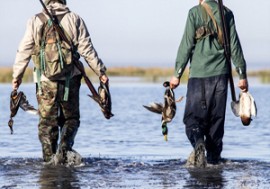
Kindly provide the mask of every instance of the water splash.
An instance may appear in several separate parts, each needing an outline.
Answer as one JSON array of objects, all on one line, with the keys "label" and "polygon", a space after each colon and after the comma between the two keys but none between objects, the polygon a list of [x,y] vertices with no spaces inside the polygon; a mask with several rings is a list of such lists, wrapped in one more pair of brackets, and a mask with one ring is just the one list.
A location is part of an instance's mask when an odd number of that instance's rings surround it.
[{"label": "water splash", "polygon": [[161,160],[128,159],[114,158],[88,158],[83,159],[84,165],[78,167],[68,166],[48,166],[44,165],[41,159],[27,158],[13,158],[15,159],[4,158],[0,159],[0,187],[3,188],[90,188],[196,188],[265,188],[269,185],[270,171],[270,167],[269,163],[255,160],[228,160],[218,165],[212,166],[208,166],[204,169],[190,168],[186,168],[185,161],[179,159]]}]

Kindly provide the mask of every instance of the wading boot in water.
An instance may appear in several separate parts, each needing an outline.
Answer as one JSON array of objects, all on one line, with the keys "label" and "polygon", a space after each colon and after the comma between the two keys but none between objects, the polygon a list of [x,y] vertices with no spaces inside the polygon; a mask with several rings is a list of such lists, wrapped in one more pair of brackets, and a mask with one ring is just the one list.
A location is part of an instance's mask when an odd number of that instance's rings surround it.
[{"label": "wading boot in water", "polygon": [[56,165],[73,166],[77,166],[82,164],[82,157],[79,153],[74,150],[70,148],[68,149],[70,150],[66,150],[66,148],[62,147],[60,148],[58,148],[57,152],[55,154],[51,155],[49,161],[45,162],[45,165],[51,165],[55,166]]},{"label": "wading boot in water", "polygon": [[205,149],[205,146],[203,141],[201,140],[202,141],[198,141],[195,147],[195,151],[194,164],[195,167],[202,168],[206,167]]},{"label": "wading boot in water", "polygon": [[206,162],[205,153],[205,146],[203,142],[199,142],[201,143],[198,143],[193,151],[192,151],[187,160],[186,165],[188,167],[205,168],[207,164]]},{"label": "wading boot in water", "polygon": [[72,166],[80,165],[82,162],[82,158],[80,154],[74,150],[72,148],[74,141],[75,136],[77,132],[77,128],[72,127],[68,127],[64,126],[61,131],[61,137],[59,147],[56,154],[54,156],[51,163],[54,165],[59,165]]},{"label": "wading boot in water", "polygon": [[194,149],[187,160],[186,166],[189,167],[191,167],[204,168],[206,165],[205,148],[204,137],[202,130],[201,130],[199,125],[195,124],[188,126],[186,126],[186,131],[188,138],[190,141]]},{"label": "wading boot in water", "polygon": [[212,152],[207,152],[207,164],[214,165],[216,165],[220,163],[221,162],[221,158],[220,155],[217,154]]},{"label": "wading boot in water", "polygon": [[79,153],[74,150],[64,151],[66,150],[58,150],[56,154],[53,155],[51,160],[48,162],[44,164],[49,165],[56,165],[73,166],[77,166],[82,164],[82,157]]}]

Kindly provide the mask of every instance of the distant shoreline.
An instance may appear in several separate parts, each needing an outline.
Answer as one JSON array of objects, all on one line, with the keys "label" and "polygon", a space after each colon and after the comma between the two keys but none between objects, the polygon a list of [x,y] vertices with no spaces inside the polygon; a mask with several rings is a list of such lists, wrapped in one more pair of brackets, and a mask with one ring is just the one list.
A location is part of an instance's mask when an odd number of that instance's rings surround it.
[{"label": "distant shoreline", "polygon": [[[139,67],[131,66],[123,67],[125,66],[121,67],[109,67],[107,71],[108,76],[111,77],[138,77],[143,78],[144,81],[153,82],[159,82],[160,80],[164,80],[164,78],[168,79],[172,76],[174,72],[174,68],[152,67]],[[257,77],[261,83],[270,83],[270,69],[266,69],[262,70],[250,71],[248,73],[248,77]],[[10,67],[0,67],[0,83],[10,83],[12,80],[12,68]],[[25,72],[23,80],[23,82],[33,82],[33,78],[32,69],[31,67],[28,67]],[[98,80],[94,73],[91,69],[87,67],[86,70],[88,76],[94,81]],[[186,69],[181,79],[182,82],[186,82],[188,78],[188,69]],[[238,76],[237,75],[234,71],[233,74],[234,76]]]}]

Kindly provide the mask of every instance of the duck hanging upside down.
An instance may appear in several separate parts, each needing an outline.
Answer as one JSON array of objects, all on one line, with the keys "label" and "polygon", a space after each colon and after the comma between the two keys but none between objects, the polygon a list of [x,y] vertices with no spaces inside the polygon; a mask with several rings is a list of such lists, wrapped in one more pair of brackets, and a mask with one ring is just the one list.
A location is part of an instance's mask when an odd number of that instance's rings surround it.
[{"label": "duck hanging upside down", "polygon": [[169,83],[168,81],[167,81],[163,83],[163,85],[166,89],[164,95],[164,104],[160,103],[150,103],[150,105],[149,106],[143,105],[146,109],[150,111],[158,114],[162,114],[162,120],[161,118],[162,126],[162,134],[164,135],[165,141],[168,141],[167,134],[168,136],[168,130],[167,123],[171,122],[174,117],[176,113],[176,102],[181,102],[183,98],[184,97],[181,97],[177,100],[175,100],[175,95],[173,89],[170,88]]},{"label": "duck hanging upside down", "polygon": [[248,92],[241,92],[239,96],[239,101],[234,107],[234,114],[239,117],[240,117],[243,125],[245,126],[249,126],[252,120],[252,117],[256,117],[257,115],[257,110],[256,103],[254,99],[250,93]]},{"label": "duck hanging upside down", "polygon": [[19,107],[25,111],[31,114],[38,115],[38,111],[31,105],[29,103],[24,93],[20,91],[21,92],[17,92],[17,90],[13,90],[11,93],[10,98],[10,119],[8,123],[9,128],[10,126],[11,134],[13,134],[13,119],[11,118],[15,117],[18,111]]}]

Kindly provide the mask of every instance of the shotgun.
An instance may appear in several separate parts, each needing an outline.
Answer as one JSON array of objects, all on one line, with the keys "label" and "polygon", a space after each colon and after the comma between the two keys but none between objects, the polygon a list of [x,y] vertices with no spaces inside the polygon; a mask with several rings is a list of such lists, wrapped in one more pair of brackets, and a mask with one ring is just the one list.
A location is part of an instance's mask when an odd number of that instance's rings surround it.
[{"label": "shotgun", "polygon": [[232,102],[231,105],[233,113],[236,114],[236,112],[239,107],[239,103],[236,99],[234,84],[232,73],[232,66],[230,49],[230,45],[229,38],[228,34],[226,21],[224,13],[224,7],[223,2],[222,0],[218,0],[219,11],[221,20],[222,28],[221,26],[223,37],[223,43],[225,56],[227,60],[228,64],[227,63],[230,74],[229,75],[229,81],[230,85]]}]

